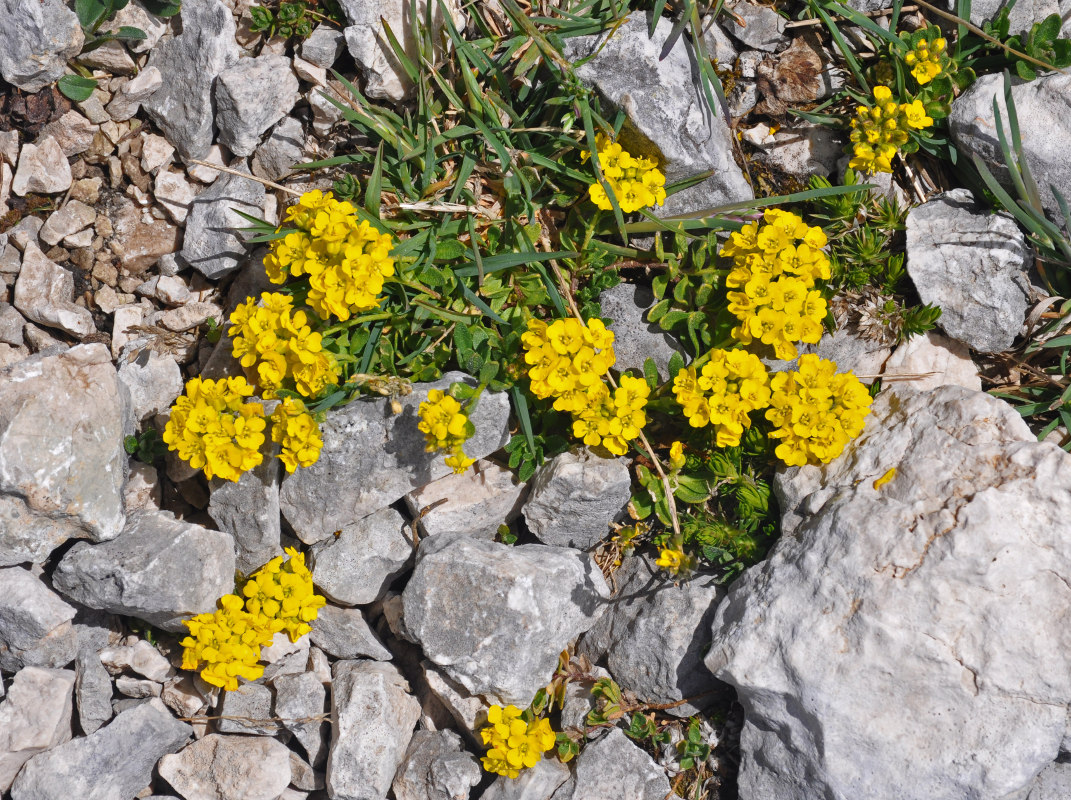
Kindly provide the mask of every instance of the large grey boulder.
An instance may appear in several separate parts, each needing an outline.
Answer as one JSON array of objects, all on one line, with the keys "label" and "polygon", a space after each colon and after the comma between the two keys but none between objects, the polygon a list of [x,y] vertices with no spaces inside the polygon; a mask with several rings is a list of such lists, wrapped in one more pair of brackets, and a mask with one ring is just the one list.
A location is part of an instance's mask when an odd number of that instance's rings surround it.
[{"label": "large grey boulder", "polygon": [[[1071,691],[1071,554],[1066,521],[1071,513],[1071,456],[1049,443],[1038,443],[1018,413],[999,399],[954,385],[924,392],[895,388],[878,395],[865,430],[850,454],[825,466],[786,469],[775,485],[784,514],[784,534],[767,560],[738,578],[716,614],[707,668],[736,688],[746,716],[741,738],[740,796],[779,800],[798,797],[951,800],[1021,797],[1040,770],[1055,759],[1064,736]],[[873,485],[891,469],[897,470],[891,482]]]},{"label": "large grey boulder", "polygon": [[290,783],[292,776],[288,748],[277,740],[263,737],[228,736],[212,733],[191,744],[178,753],[166,755],[159,762],[159,774],[186,800],[277,800]]},{"label": "large grey boulder", "polygon": [[577,759],[573,774],[552,796],[551,800],[604,800],[611,797],[617,800],[663,800],[672,793],[665,771],[641,748],[628,739],[622,730],[614,728],[608,734],[593,742],[588,743]]},{"label": "large grey boulder", "polygon": [[100,545],[78,544],[67,553],[55,568],[53,579],[56,589],[68,597],[88,607],[136,617],[169,631],[186,631],[181,622],[192,615],[215,611],[218,597],[234,591],[235,558],[232,537],[228,534],[175,519],[169,512],[147,511],[133,515],[120,538]]},{"label": "large grey boulder", "polygon": [[84,36],[75,13],[58,0],[1,0],[0,5],[0,17],[5,21],[0,27],[0,73],[4,80],[28,93],[35,93],[62,76],[66,70],[66,62],[80,52],[84,42]]},{"label": "large grey boulder", "polygon": [[17,777],[11,791],[11,800],[69,800],[76,797],[82,800],[128,800],[150,784],[154,767],[161,757],[182,747],[193,732],[190,726],[175,719],[158,698],[152,698],[119,714],[109,725],[88,736],[68,741],[30,759]]},{"label": "large grey boulder", "polygon": [[480,765],[473,755],[465,751],[460,737],[451,730],[421,730],[415,732],[404,759],[392,785],[395,800],[467,800],[471,788],[480,782],[482,775]]},{"label": "large grey boulder", "polygon": [[[1071,129],[1071,74],[1051,73],[1030,82],[1014,85],[1011,91],[1019,122],[1025,160],[1039,188],[1043,205],[1050,218],[1062,221],[1062,214],[1050,187],[1054,187],[1071,204],[1071,161],[1067,160],[1064,144],[1067,130]],[[965,156],[978,155],[1003,185],[1016,197],[998,140],[993,105],[995,98],[1010,142],[1009,119],[1003,93],[1003,77],[998,74],[982,76],[970,88],[954,101],[948,121],[952,139]]]},{"label": "large grey boulder", "polygon": [[1065,761],[1058,761],[1047,766],[1038,776],[1025,800],[1065,800],[1071,796],[1071,765]]},{"label": "large grey boulder", "polygon": [[587,549],[596,545],[609,534],[609,525],[627,507],[631,494],[631,480],[626,457],[602,458],[584,447],[558,455],[538,469],[531,483],[529,498],[523,508],[524,518],[531,532],[542,542],[549,545]]},{"label": "large grey boulder", "polygon": [[695,576],[676,585],[646,557],[637,556],[628,559],[614,575],[618,590],[606,612],[582,638],[578,650],[592,660],[605,663],[615,680],[648,703],[674,703],[688,697],[701,696],[688,703],[668,709],[668,713],[684,717],[697,713],[714,699],[708,694],[718,685],[701,661],[710,643],[710,625],[718,604],[725,592],[712,575]]},{"label": "large grey boulder", "polygon": [[18,567],[0,569],[0,647],[0,669],[12,672],[27,666],[62,667],[75,658],[78,648],[78,636],[71,623],[77,611],[48,588],[40,578],[29,571]]},{"label": "large grey boulder", "polygon": [[250,156],[256,149],[262,134],[290,112],[299,97],[299,82],[291,68],[290,59],[282,55],[266,54],[255,58],[246,58],[220,73],[215,85],[216,123],[219,129],[218,141],[238,156]]},{"label": "large grey boulder", "polygon": [[79,345],[59,354],[40,353],[0,371],[0,566],[28,562],[41,563],[58,546],[71,537],[102,541],[118,537],[125,523],[122,494],[128,459],[122,445],[124,432],[130,428],[128,398],[120,385],[107,348],[102,344]]},{"label": "large grey boulder", "polygon": [[1029,271],[1033,259],[1032,251],[1011,215],[1006,213],[993,213],[976,203],[968,189],[957,189],[941,194],[911,210],[907,218],[907,270],[923,302],[937,305],[942,311],[938,324],[948,335],[981,352],[1000,352],[1010,348],[1022,325],[1029,307],[1030,290]]},{"label": "large grey boulder", "polygon": [[409,686],[397,668],[388,663],[367,661],[338,661],[332,668],[332,738],[326,771],[327,790],[332,800],[367,800],[386,796],[396,772],[402,762],[420,714],[420,704],[409,692]]},{"label": "large grey boulder", "polygon": [[659,216],[696,212],[724,204],[753,198],[752,190],[734,159],[731,134],[724,108],[712,113],[701,86],[696,55],[683,35],[665,53],[674,21],[661,17],[651,38],[645,13],[633,13],[624,22],[601,34],[567,39],[565,53],[573,62],[595,55],[576,69],[577,76],[607,99],[613,108],[622,110],[628,116],[619,141],[631,154],[657,156],[668,184],[712,170],[714,174],[701,183],[671,196],[654,213]]},{"label": "large grey boulder", "polygon": [[413,555],[412,535],[408,524],[398,512],[388,507],[346,526],[337,536],[329,537],[313,546],[310,552],[310,564],[315,585],[327,598],[340,605],[362,605],[375,602],[387,591],[391,582],[405,570]]},{"label": "large grey boulder", "polygon": [[[410,395],[400,398],[402,413],[393,414],[389,399],[359,400],[329,412],[322,428],[324,443],[318,463],[291,474],[283,481],[280,498],[283,515],[305,543],[318,541],[401,498],[405,493],[451,473],[442,453],[425,451],[425,437],[418,429],[418,409],[431,389],[447,390],[451,383],[464,381],[474,386],[476,381],[460,372],[450,372],[434,383],[415,384]],[[465,444],[465,451],[470,458],[483,458],[504,446],[508,439],[509,400],[505,393],[484,392],[470,419],[476,432]]]},{"label": "large grey boulder", "polygon": [[579,634],[589,629],[604,610],[609,591],[602,574],[592,558],[576,550],[535,545],[513,547],[457,534],[443,534],[423,540],[418,551],[416,567],[403,594],[403,620],[408,637],[421,646],[426,656],[471,693],[485,695],[497,702],[528,706],[535,692],[550,680],[561,651]]},{"label": "large grey boulder", "polygon": [[27,667],[16,673],[5,700],[0,705],[0,792],[6,792],[24,763],[33,756],[71,738],[72,699],[75,677],[73,671]]},{"label": "large grey boulder", "polygon": [[221,0],[184,0],[181,11],[182,33],[178,36],[160,43],[153,49],[148,66],[157,68],[164,77],[163,86],[140,104],[183,158],[204,159],[213,143],[214,121],[212,89],[216,77],[225,69],[238,61],[239,51],[235,41],[236,25],[231,12]]},{"label": "large grey boulder", "polygon": [[254,216],[261,216],[265,190],[262,183],[237,175],[224,173],[206,190],[200,194],[190,203],[180,258],[207,278],[214,280],[229,274],[239,268],[246,259],[244,240],[238,231],[250,224],[237,211]]}]

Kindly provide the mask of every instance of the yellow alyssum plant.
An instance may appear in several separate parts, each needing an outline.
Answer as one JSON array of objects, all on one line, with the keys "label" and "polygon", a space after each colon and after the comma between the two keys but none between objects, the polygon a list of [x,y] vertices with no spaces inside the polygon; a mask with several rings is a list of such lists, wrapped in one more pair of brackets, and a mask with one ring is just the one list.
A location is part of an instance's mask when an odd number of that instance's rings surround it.
[{"label": "yellow alyssum plant", "polygon": [[337,367],[330,355],[323,350],[321,333],[312,331],[304,311],[294,310],[292,297],[286,294],[264,292],[259,301],[250,297],[231,314],[229,333],[233,338],[233,352],[245,369],[256,367],[259,385],[265,398],[273,398],[279,388],[292,388],[305,397],[314,397],[328,386],[338,383]]},{"label": "yellow alyssum plant", "polygon": [[714,426],[717,447],[739,446],[742,432],[751,426],[750,412],[768,407],[771,395],[766,368],[757,356],[742,350],[713,349],[709,352],[707,360],[698,373],[695,367],[686,367],[678,372],[673,385],[674,395],[692,427]]},{"label": "yellow alyssum plant", "polygon": [[836,363],[808,353],[800,357],[797,371],[776,373],[771,380],[771,406],[766,412],[766,418],[777,427],[769,436],[781,440],[775,450],[776,455],[791,467],[828,462],[840,455],[849,441],[862,433],[865,416],[869,413],[872,399],[865,386],[851,373],[836,373]]},{"label": "yellow alyssum plant", "polygon": [[920,31],[921,35],[916,45],[904,55],[904,63],[911,68],[911,74],[920,86],[925,86],[945,72],[949,58],[946,52],[947,42],[940,34],[939,29],[935,26],[930,26]]},{"label": "yellow alyssum plant", "polygon": [[851,130],[850,137],[854,154],[848,166],[868,173],[881,172],[892,173],[891,160],[910,142],[910,130],[921,130],[933,125],[934,121],[927,113],[921,101],[917,98],[908,103],[898,103],[892,97],[892,92],[889,87],[880,85],[873,88],[874,103],[870,105],[858,105],[850,124]]},{"label": "yellow alyssum plant", "polygon": [[604,379],[615,362],[613,335],[597,317],[584,323],[569,317],[548,322],[534,319],[529,321],[527,330],[521,337],[532,393],[539,399],[553,398],[553,409],[571,414],[573,419],[572,434],[589,446],[602,446],[615,455],[623,455],[628,450],[628,442],[638,437],[647,420],[645,410],[650,391],[645,380],[626,375],[621,377],[618,386],[611,392]]},{"label": "yellow alyssum plant", "polygon": [[243,376],[212,380],[192,379],[186,384],[185,393],[176,399],[162,438],[169,448],[196,469],[203,469],[208,478],[218,477],[237,482],[241,474],[261,464],[263,457],[260,449],[265,440],[265,422],[263,404],[256,402],[244,402],[254,391]]},{"label": "yellow alyssum plant", "polygon": [[366,221],[358,220],[353,204],[315,190],[305,193],[287,212],[287,221],[298,229],[275,241],[264,263],[269,279],[275,283],[284,283],[288,277],[308,276],[310,287],[307,300],[312,309],[325,321],[331,315],[345,322],[353,314],[378,307],[385,279],[394,275],[394,261],[390,255],[394,242],[390,234],[381,234]]},{"label": "yellow alyssum plant", "polygon": [[274,558],[251,576],[242,589],[244,599],[236,594],[227,594],[220,598],[217,611],[198,615],[183,622],[190,634],[179,642],[184,647],[182,669],[200,671],[201,677],[210,684],[231,691],[238,689],[238,678],[253,682],[263,675],[264,667],[259,664],[262,647],[270,646],[276,632],[285,631],[293,642],[312,629],[309,624],[315,620],[326,599],[315,594],[311,575],[304,562],[304,555],[293,548],[286,548],[287,560],[280,556]]},{"label": "yellow alyssum plant", "polygon": [[443,451],[448,453],[445,459],[446,465],[451,467],[456,475],[463,473],[476,461],[466,455],[463,448],[464,444],[475,432],[474,427],[458,400],[443,390],[433,389],[428,392],[428,399],[419,405],[418,414],[421,420],[418,424],[418,429],[425,434],[426,452]]},{"label": "yellow alyssum plant", "polygon": [[287,397],[281,401],[271,415],[272,427],[271,433],[273,441],[280,445],[279,457],[288,473],[294,472],[298,466],[307,467],[317,462],[323,445],[320,429],[314,417],[308,413],[302,401]]},{"label": "yellow alyssum plant", "polygon": [[[596,136],[596,157],[603,176],[623,213],[632,213],[643,208],[662,205],[666,199],[665,178],[654,159],[632,155],[602,132]],[[600,210],[612,210],[612,205],[603,184],[596,182],[590,185],[588,190],[590,199]],[[581,153],[582,160],[587,160],[591,155],[590,151],[584,149]]]},{"label": "yellow alyssum plant", "polygon": [[523,718],[521,709],[511,705],[504,706],[492,705],[487,713],[487,725],[480,730],[481,741],[490,748],[481,760],[486,771],[514,779],[518,777],[522,769],[534,767],[542,758],[544,753],[555,746],[556,736],[547,719],[537,717],[527,720]]},{"label": "yellow alyssum plant", "polygon": [[732,336],[746,346],[756,339],[772,348],[776,358],[788,360],[797,356],[796,342],[817,343],[821,337],[827,306],[822,293],[814,288],[816,281],[829,279],[831,272],[829,259],[822,249],[827,243],[827,237],[820,227],[806,225],[798,215],[777,209],[769,209],[764,213],[763,224],[752,222],[733,234],[721,249],[721,256],[732,258],[734,266],[726,278],[728,310],[741,321],[732,331]]}]

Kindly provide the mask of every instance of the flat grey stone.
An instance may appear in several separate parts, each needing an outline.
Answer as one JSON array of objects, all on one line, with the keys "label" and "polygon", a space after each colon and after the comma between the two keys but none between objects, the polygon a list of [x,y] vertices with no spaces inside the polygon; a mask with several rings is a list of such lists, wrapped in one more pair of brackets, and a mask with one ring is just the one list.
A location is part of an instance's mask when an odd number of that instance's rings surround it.
[{"label": "flat grey stone", "polygon": [[160,89],[141,101],[141,105],[183,158],[204,159],[213,143],[214,118],[212,100],[212,83],[221,72],[238,61],[239,51],[235,41],[236,25],[229,9],[221,0],[184,0],[181,11],[182,34],[160,43],[153,49],[148,66],[157,68],[165,79]]},{"label": "flat grey stone", "polygon": [[15,285],[14,304],[27,318],[42,325],[60,329],[78,338],[83,338],[96,331],[92,315],[88,309],[74,304],[74,279],[71,272],[49,260],[36,244],[31,242],[27,245],[18,279]]},{"label": "flat grey stone", "polygon": [[[418,409],[431,389],[447,390],[451,383],[464,381],[474,386],[476,381],[460,372],[450,372],[437,382],[413,385],[411,394],[398,399],[403,409],[400,414],[392,414],[389,399],[359,400],[329,412],[322,428],[324,443],[318,463],[293,473],[283,481],[280,498],[283,515],[305,543],[318,541],[403,497],[405,493],[452,472],[442,453],[425,451],[425,437],[418,429]],[[465,444],[465,451],[470,458],[481,459],[503,447],[508,439],[509,400],[505,393],[484,392],[470,419],[476,432]]]},{"label": "flat grey stone", "polygon": [[163,755],[179,750],[192,734],[192,728],[174,718],[158,698],[152,698],[120,714],[111,723],[92,734],[59,745],[30,759],[17,777],[11,791],[12,800],[69,800],[76,797],[86,800],[128,800],[151,783],[153,768]]},{"label": "flat grey stone", "polygon": [[263,213],[261,207],[265,192],[264,186],[258,182],[225,172],[207,189],[196,197],[190,205],[186,223],[181,259],[210,280],[218,279],[236,270],[247,258],[244,240],[237,230],[248,227],[249,223],[235,212],[240,211],[258,217]]},{"label": "flat grey stone", "polygon": [[384,646],[368,625],[360,609],[346,609],[328,605],[320,609],[316,620],[311,623],[312,629],[310,636],[311,642],[330,655],[341,659],[371,658],[375,660],[386,661],[392,658],[391,652]]},{"label": "flat grey stone", "polygon": [[709,171],[715,173],[702,183],[668,197],[664,205],[652,211],[658,216],[697,212],[727,203],[752,199],[753,192],[733,157],[731,134],[724,111],[712,112],[700,86],[698,64],[686,37],[682,35],[663,57],[673,26],[672,19],[660,18],[653,37],[649,37],[646,14],[635,13],[608,33],[566,39],[565,56],[575,62],[599,52],[595,57],[575,70],[578,77],[608,100],[612,109],[621,109],[628,115],[619,140],[631,154],[658,156],[667,184]]},{"label": "flat grey stone", "polygon": [[631,369],[637,370],[637,375],[643,375],[643,367],[647,358],[653,358],[662,381],[669,378],[668,365],[673,353],[679,353],[687,363],[689,359],[680,343],[663,331],[657,324],[646,322],[646,314],[655,303],[654,295],[648,287],[624,282],[601,293],[599,299],[602,317],[611,320],[608,327],[614,334],[613,346],[616,359],[614,368],[620,371]]},{"label": "flat grey stone", "polygon": [[234,537],[237,569],[248,575],[275,557],[284,554],[282,542],[279,494],[282,464],[273,454],[274,446],[268,435],[265,441],[265,457],[261,464],[242,475],[237,482],[215,478],[210,481],[211,495],[207,511],[220,529],[229,533]]},{"label": "flat grey stone", "polygon": [[420,704],[409,692],[409,687],[398,669],[389,663],[366,661],[339,661],[334,664],[332,690],[332,737],[326,772],[327,791],[332,800],[362,800],[385,797],[403,760],[420,713]]},{"label": "flat grey stone", "polygon": [[251,170],[253,174],[268,180],[278,181],[292,173],[294,165],[304,161],[305,135],[301,121],[293,117],[285,117],[274,129],[266,141],[258,147],[251,163]]},{"label": "flat grey stone", "polygon": [[159,774],[187,800],[277,800],[291,782],[291,772],[288,749],[278,740],[262,737],[228,736],[212,733],[193,743],[178,753],[164,756],[159,762]]},{"label": "flat grey stone", "polygon": [[665,771],[655,763],[647,753],[627,737],[621,729],[615,727],[609,733],[595,741],[587,744],[577,759],[573,775],[552,794],[552,800],[600,800],[611,797],[621,800],[663,800],[672,793]]},{"label": "flat grey stone", "polygon": [[643,702],[669,704],[693,697],[699,698],[667,710],[668,714],[684,717],[690,716],[709,706],[715,698],[709,694],[718,684],[701,662],[710,643],[710,625],[725,591],[711,575],[699,575],[675,584],[646,557],[634,556],[627,559],[614,576],[619,591],[610,601],[608,609],[582,639],[578,651],[592,660],[605,663],[614,679],[637,695]]},{"label": "flat grey stone", "polygon": [[310,36],[301,44],[300,53],[303,59],[315,65],[325,69],[330,69],[346,47],[345,34],[328,24],[321,24],[316,26]]},{"label": "flat grey stone", "polygon": [[6,698],[0,705],[0,792],[6,792],[25,762],[35,755],[71,738],[72,699],[75,677],[73,671],[26,667],[16,673]]},{"label": "flat grey stone", "polygon": [[128,401],[120,386],[107,348],[102,344],[79,345],[59,354],[40,353],[0,371],[0,565],[45,561],[51,551],[71,537],[103,541],[119,536],[125,522],[122,493],[128,459],[122,444],[124,432],[130,429]]},{"label": "flat grey stone", "polygon": [[396,776],[392,785],[395,800],[467,800],[470,790],[480,782],[482,775],[480,764],[472,754],[465,751],[460,737],[451,730],[432,731],[420,730],[414,733],[403,763]]},{"label": "flat grey stone", "polygon": [[221,72],[216,81],[214,90],[216,121],[219,131],[217,140],[237,156],[250,156],[259,145],[261,135],[290,112],[298,98],[299,81],[291,69],[290,59],[282,55],[267,54],[254,58],[245,58]]},{"label": "flat grey stone", "polygon": [[420,529],[424,535],[432,536],[442,533],[460,532],[480,538],[495,539],[500,526],[510,522],[520,514],[522,503],[527,491],[527,484],[518,483],[512,471],[499,466],[493,462],[480,460],[462,475],[450,474],[405,495],[406,504],[414,518],[420,517]]},{"label": "flat grey stone", "polygon": [[215,611],[218,597],[234,591],[234,563],[233,541],[229,534],[177,520],[168,512],[150,511],[133,514],[119,539],[99,545],[80,543],[70,550],[55,568],[53,578],[57,591],[86,606],[138,618],[169,631],[185,632],[181,622],[190,616]]},{"label": "flat grey stone", "polygon": [[[924,393],[898,387],[880,393],[851,454],[821,467],[786,468],[775,481],[785,531],[767,559],[736,580],[714,618],[712,647],[704,662],[715,676],[734,685],[745,711],[739,781],[741,797],[825,797],[991,799],[1024,796],[1037,773],[1056,758],[1066,733],[1071,681],[1067,642],[1071,558],[1065,544],[1071,504],[1071,456],[1052,444],[1039,442],[1013,407],[984,393],[947,385]],[[874,488],[892,467],[893,480]]]},{"label": "flat grey stone", "polygon": [[600,570],[590,556],[575,550],[537,545],[510,546],[477,539],[461,534],[442,534],[421,541],[415,569],[403,593],[404,625],[407,635],[423,649],[425,656],[471,693],[484,695],[496,702],[527,706],[537,690],[549,682],[561,651],[577,636],[591,627],[604,610],[609,591]]},{"label": "flat grey stone", "polygon": [[493,782],[481,796],[481,800],[549,800],[560,786],[570,779],[571,769],[556,758],[544,758],[532,768],[523,770],[515,780],[502,775]]},{"label": "flat grey stone", "polygon": [[0,27],[0,73],[4,80],[31,94],[37,92],[62,76],[66,70],[66,62],[81,51],[84,41],[84,36],[75,13],[58,0],[44,0],[40,2],[26,2],[22,0],[1,0],[0,15],[4,20],[4,25]]},{"label": "flat grey stone", "polygon": [[333,602],[343,605],[365,605],[376,601],[385,593],[394,579],[404,572],[413,555],[412,536],[408,524],[398,512],[388,507],[344,527],[337,536],[331,536],[313,546],[310,552],[310,565],[316,587]]},{"label": "flat grey stone", "polygon": [[183,393],[184,383],[180,368],[173,355],[167,353],[161,354],[150,348],[143,350],[135,360],[122,360],[118,368],[118,377],[129,392],[133,417],[140,423],[168,410],[179,395]]},{"label": "flat grey stone", "polygon": [[1011,348],[1029,309],[1030,289],[1029,270],[1033,261],[1032,251],[1011,215],[1003,212],[995,214],[975,202],[969,190],[957,189],[937,196],[926,203],[911,210],[907,218],[907,270],[923,302],[938,305],[942,312],[937,324],[950,336],[981,352],[1000,352]]},{"label": "flat grey stone", "polygon": [[224,718],[219,720],[217,728],[220,733],[250,734],[264,736],[274,736],[278,731],[280,726],[271,720],[273,699],[272,692],[268,687],[257,683],[243,683],[237,690],[224,692],[219,714]]},{"label": "flat grey stone", "polygon": [[538,469],[531,483],[529,498],[523,509],[525,520],[532,533],[543,543],[556,546],[589,549],[609,535],[609,526],[626,507],[631,496],[631,479],[626,458],[604,458],[583,447],[557,456]]},{"label": "flat grey stone", "polygon": [[274,680],[275,698],[274,715],[283,720],[282,725],[295,736],[306,753],[312,766],[320,766],[327,757],[330,725],[325,719],[312,719],[325,714],[326,689],[318,676],[311,671],[298,674],[281,676]]},{"label": "flat grey stone", "polygon": [[781,45],[786,43],[784,33],[787,20],[776,12],[772,7],[745,2],[737,2],[729,7],[732,14],[722,14],[725,32],[749,48],[770,52],[781,49]]}]

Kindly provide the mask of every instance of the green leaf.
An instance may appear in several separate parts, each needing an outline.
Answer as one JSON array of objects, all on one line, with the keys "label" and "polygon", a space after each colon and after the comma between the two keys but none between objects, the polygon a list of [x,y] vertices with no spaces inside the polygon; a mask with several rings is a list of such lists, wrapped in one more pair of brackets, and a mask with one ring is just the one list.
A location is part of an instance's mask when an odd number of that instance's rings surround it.
[{"label": "green leaf", "polygon": [[93,90],[97,88],[98,83],[95,79],[87,78],[77,75],[72,75],[68,74],[60,78],[57,82],[57,87],[62,94],[75,102],[83,102],[89,98],[92,94]]},{"label": "green leaf", "polygon": [[675,351],[671,356],[668,363],[668,371],[670,379],[674,379],[679,371],[685,367],[684,359],[680,352]]},{"label": "green leaf", "polygon": [[653,391],[659,385],[660,379],[657,366],[653,358],[647,357],[644,362],[643,367],[644,376],[649,388]]},{"label": "green leaf", "polygon": [[1054,13],[1047,17],[1040,23],[1035,23],[1032,34],[1037,46],[1044,48],[1059,38],[1061,23],[1061,15]]},{"label": "green leaf", "polygon": [[648,311],[647,318],[649,322],[656,323],[664,317],[670,309],[671,301],[667,298],[657,303]]},{"label": "green leaf", "polygon": [[456,259],[468,253],[470,250],[457,239],[442,239],[437,242],[435,261],[448,261]]},{"label": "green leaf", "polygon": [[75,11],[81,26],[84,30],[90,31],[104,19],[108,12],[108,7],[97,0],[76,0],[75,5]]},{"label": "green leaf", "polygon": [[147,33],[139,28],[131,26],[121,26],[115,34],[117,38],[125,40],[136,41],[147,39]]},{"label": "green leaf", "polygon": [[1015,64],[1016,71],[1019,77],[1026,81],[1032,81],[1037,77],[1036,73],[1032,67],[1026,62],[1022,60],[1017,60]]},{"label": "green leaf", "polygon": [[124,449],[128,455],[133,455],[138,448],[139,443],[137,437],[133,435],[129,435],[124,438]]},{"label": "green leaf", "polygon": [[474,349],[472,335],[470,329],[466,326],[460,324],[456,326],[454,333],[454,342],[458,352],[459,359],[467,359]]}]

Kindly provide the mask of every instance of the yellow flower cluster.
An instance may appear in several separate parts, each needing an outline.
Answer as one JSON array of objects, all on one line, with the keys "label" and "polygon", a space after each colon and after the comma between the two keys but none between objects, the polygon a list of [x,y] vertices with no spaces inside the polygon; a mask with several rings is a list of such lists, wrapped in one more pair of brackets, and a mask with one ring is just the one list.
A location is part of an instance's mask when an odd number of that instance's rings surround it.
[{"label": "yellow flower cluster", "polygon": [[303,402],[289,397],[282,400],[272,414],[272,440],[282,446],[278,457],[283,463],[288,473],[294,472],[297,466],[308,467],[318,460],[323,443],[319,427],[312,415],[308,413]]},{"label": "yellow flower cluster", "polygon": [[317,618],[318,610],[326,605],[326,598],[315,594],[312,575],[305,564],[304,555],[293,548],[286,548],[285,552],[290,557],[284,562],[282,555],[275,557],[252,575],[241,591],[245,597],[245,608],[251,614],[272,620],[276,630],[284,630],[293,642],[311,630],[309,623]]},{"label": "yellow flower cluster", "polygon": [[687,558],[684,551],[666,547],[659,550],[659,557],[654,563],[659,567],[675,575],[681,572],[685,567],[687,563]]},{"label": "yellow flower cluster", "polygon": [[[666,198],[665,177],[657,168],[657,162],[651,158],[633,156],[603,133],[596,136],[597,160],[606,182],[610,187],[622,212],[631,213],[643,208],[663,204]],[[602,184],[595,182],[589,186],[589,196],[599,209],[612,210],[611,203]],[[580,153],[584,161],[591,156],[590,151],[585,150]]]},{"label": "yellow flower cluster", "polygon": [[612,394],[603,379],[615,361],[612,332],[597,318],[589,319],[586,324],[572,318],[556,320],[549,324],[540,320],[530,320],[522,339],[532,392],[540,399],[554,398],[553,409],[573,415],[573,435],[589,446],[603,446],[616,456],[627,452],[629,441],[638,437],[646,422],[645,409],[650,390],[643,379],[623,375]]},{"label": "yellow flower cluster", "polygon": [[943,72],[942,56],[946,48],[946,40],[939,36],[930,41],[923,38],[914,49],[908,52],[904,58],[904,63],[912,68],[912,74],[919,85],[926,85],[939,76]]},{"label": "yellow flower cluster", "polygon": [[242,474],[258,465],[264,460],[260,449],[265,440],[264,430],[266,425],[262,403],[245,403],[254,390],[243,377],[231,377],[218,380],[191,379],[186,385],[185,393],[176,400],[162,438],[169,448],[196,469],[203,469],[208,478],[219,477],[236,482]]},{"label": "yellow flower cluster", "polygon": [[317,396],[326,386],[338,383],[337,368],[332,358],[323,350],[321,333],[311,331],[305,311],[293,311],[293,298],[285,294],[264,292],[258,305],[257,299],[249,298],[232,313],[228,333],[234,337],[233,350],[235,356],[246,369],[256,365],[260,385],[266,398],[274,397],[276,390],[283,387],[285,381],[292,380],[294,388],[305,397]]},{"label": "yellow flower cluster", "polygon": [[[262,403],[242,401],[254,391],[243,376],[215,380],[195,378],[187,382],[185,392],[175,402],[162,438],[169,448],[196,469],[203,469],[206,477],[238,481],[242,474],[260,465],[264,459],[261,448],[265,441],[266,420]],[[279,457],[289,473],[299,466],[307,467],[316,462],[323,444],[318,424],[301,401],[286,397],[271,415],[271,439],[282,446]]]},{"label": "yellow flower cluster", "polygon": [[201,614],[183,622],[191,634],[181,641],[183,649],[182,669],[195,670],[204,664],[200,674],[209,684],[231,691],[238,689],[238,677],[252,682],[262,676],[264,668],[259,663],[262,647],[271,645],[275,632],[286,630],[292,642],[311,630],[309,623],[317,618],[318,610],[326,604],[325,598],[314,594],[311,574],[304,564],[304,555],[293,548],[286,548],[289,558],[284,565],[282,556],[276,557],[250,577],[243,589],[245,600],[234,594],[225,595],[218,601],[219,609],[213,613]]},{"label": "yellow flower cluster", "polygon": [[864,418],[869,412],[872,399],[865,386],[851,373],[836,373],[836,364],[812,354],[801,356],[797,372],[775,374],[771,381],[772,398],[765,416],[777,427],[769,436],[782,440],[775,450],[777,456],[790,466],[828,462],[840,455],[849,440],[859,435],[864,428]]},{"label": "yellow flower cluster", "polygon": [[449,452],[444,462],[457,474],[463,473],[476,461],[465,454],[463,444],[474,434],[474,427],[455,398],[443,391],[432,388],[428,394],[428,399],[420,404],[418,411],[421,420],[418,424],[418,428],[425,436],[427,453],[440,450]]},{"label": "yellow flower cluster", "polygon": [[203,664],[200,675],[207,683],[232,691],[238,689],[238,677],[252,682],[262,676],[265,667],[258,664],[261,654],[261,647],[271,645],[274,631],[271,620],[263,616],[251,614],[244,609],[242,599],[234,594],[228,594],[219,599],[219,609],[213,613],[203,613],[183,622],[191,634],[180,641],[183,648],[182,669],[195,671]]},{"label": "yellow flower cluster", "polygon": [[297,229],[274,241],[264,263],[269,279],[275,283],[284,283],[287,277],[308,276],[310,287],[308,303],[323,320],[332,315],[345,322],[353,314],[378,307],[384,280],[394,275],[394,262],[390,255],[394,242],[389,234],[381,234],[366,221],[358,221],[355,207],[349,202],[336,200],[331,194],[316,190],[304,193],[298,202],[287,211],[287,221]]},{"label": "yellow flower cluster", "polygon": [[717,447],[738,446],[743,431],[751,425],[750,412],[764,408],[769,404],[771,393],[766,369],[758,357],[745,351],[713,349],[698,375],[694,367],[688,367],[679,371],[674,380],[673,391],[692,427],[714,426]]},{"label": "yellow flower cluster", "polygon": [[730,312],[741,321],[732,331],[733,337],[745,345],[756,339],[772,347],[777,359],[792,359],[798,354],[794,342],[818,342],[822,333],[822,322],[826,315],[826,301],[813,284],[830,277],[830,261],[821,248],[827,244],[827,237],[820,227],[806,225],[798,215],[777,209],[768,209],[764,215],[764,225],[754,221],[733,234],[721,250],[721,255],[733,258],[734,266],[726,279]]},{"label": "yellow flower cluster", "polygon": [[853,144],[853,157],[849,163],[851,168],[869,172],[892,172],[891,162],[901,147],[909,141],[909,129],[919,130],[933,125],[933,119],[928,116],[921,101],[916,99],[909,103],[896,103],[888,86],[874,86],[874,102],[873,106],[859,105],[851,122],[850,140]]},{"label": "yellow flower cluster", "polygon": [[480,730],[481,739],[490,749],[482,759],[483,766],[488,772],[516,779],[521,769],[534,767],[542,758],[543,754],[555,746],[556,736],[546,718],[536,718],[527,723],[522,717],[522,711],[513,705],[502,706],[494,705],[487,712],[488,725]]}]

